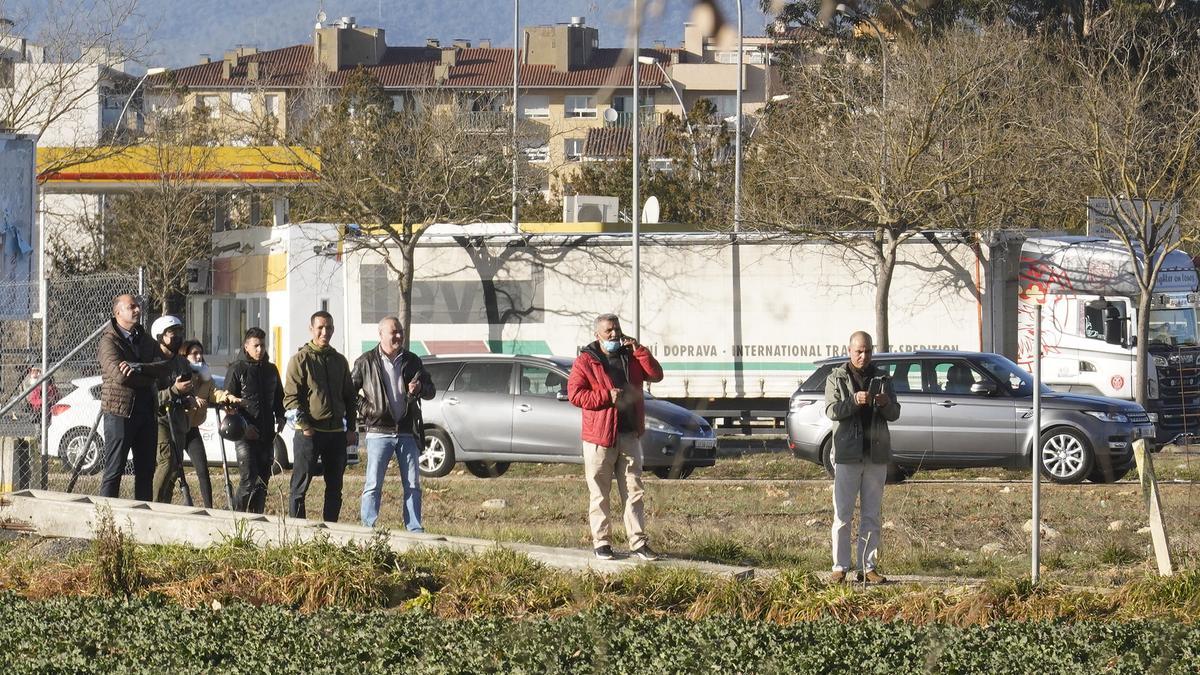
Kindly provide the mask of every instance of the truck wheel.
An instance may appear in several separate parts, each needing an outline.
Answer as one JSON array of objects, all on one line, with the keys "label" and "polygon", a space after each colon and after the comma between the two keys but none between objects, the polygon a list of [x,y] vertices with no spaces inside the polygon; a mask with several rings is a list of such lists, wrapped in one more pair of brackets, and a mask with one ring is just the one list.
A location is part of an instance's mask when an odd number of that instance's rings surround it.
[{"label": "truck wheel", "polygon": [[455,464],[453,444],[447,433],[439,428],[432,427],[425,430],[425,446],[419,458],[419,466],[420,474],[425,477],[442,477],[449,474]]},{"label": "truck wheel", "polygon": [[885,481],[888,484],[896,484],[901,483],[908,479],[914,471],[906,467],[902,467],[895,464],[889,464]]},{"label": "truck wheel", "polygon": [[834,478],[834,467],[832,455],[832,437],[830,436],[823,441],[820,450],[820,458],[829,478]]},{"label": "truck wheel", "polygon": [[1086,438],[1072,429],[1064,427],[1044,431],[1041,436],[1040,453],[1040,464],[1043,475],[1054,482],[1062,484],[1073,484],[1081,482],[1092,470],[1094,459],[1093,452]]},{"label": "truck wheel", "polygon": [[482,478],[492,478],[502,476],[510,467],[510,462],[468,461],[463,463],[468,472],[477,477]]},{"label": "truck wheel", "polygon": [[651,469],[655,476],[662,480],[673,479],[687,479],[693,472],[695,467],[691,466],[682,466],[677,468],[673,466],[658,466]]}]

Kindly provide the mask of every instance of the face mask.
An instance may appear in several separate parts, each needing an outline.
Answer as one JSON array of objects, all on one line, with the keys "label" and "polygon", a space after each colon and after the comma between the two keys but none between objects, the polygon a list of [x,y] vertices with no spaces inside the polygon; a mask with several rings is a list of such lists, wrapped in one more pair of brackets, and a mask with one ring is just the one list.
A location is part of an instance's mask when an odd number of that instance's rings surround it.
[{"label": "face mask", "polygon": [[201,363],[189,362],[191,369],[203,379],[206,380],[210,378],[210,371],[208,365],[202,362]]},{"label": "face mask", "polygon": [[606,352],[613,353],[619,350],[621,346],[620,340],[602,340],[601,343],[602,349]]}]

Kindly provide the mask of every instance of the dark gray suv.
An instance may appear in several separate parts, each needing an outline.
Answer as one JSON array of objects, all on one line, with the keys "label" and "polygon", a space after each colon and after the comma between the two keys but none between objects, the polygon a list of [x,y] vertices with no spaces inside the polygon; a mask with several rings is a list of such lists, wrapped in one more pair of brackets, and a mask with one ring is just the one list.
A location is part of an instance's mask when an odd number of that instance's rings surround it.
[{"label": "dark gray suv", "polygon": [[[901,418],[889,425],[895,454],[890,479],[899,480],[919,469],[986,467],[1026,468],[1030,466],[1033,383],[1031,374],[1001,355],[974,352],[920,351],[877,355],[871,361],[890,375],[901,406]],[[1136,403],[1103,397],[1054,392],[1042,386],[1041,468],[1044,476],[1058,483],[1119,481],[1133,466],[1132,442],[1143,437],[1154,448],[1154,427],[1144,409]],[[827,374],[845,358],[818,361],[816,370],[792,396],[787,417],[788,443],[796,457],[823,464],[830,473],[831,422],[825,414],[824,391]]]},{"label": "dark gray suv", "polygon": [[[581,411],[568,401],[565,389],[573,358],[484,354],[422,358],[438,392],[435,398],[422,404],[427,442],[419,464],[422,475],[434,477],[446,475],[459,460],[475,476],[488,477],[502,475],[512,462],[582,463]],[[685,478],[697,468],[716,465],[717,440],[709,423],[685,408],[645,395],[646,433],[642,438],[643,466],[661,478]]]}]

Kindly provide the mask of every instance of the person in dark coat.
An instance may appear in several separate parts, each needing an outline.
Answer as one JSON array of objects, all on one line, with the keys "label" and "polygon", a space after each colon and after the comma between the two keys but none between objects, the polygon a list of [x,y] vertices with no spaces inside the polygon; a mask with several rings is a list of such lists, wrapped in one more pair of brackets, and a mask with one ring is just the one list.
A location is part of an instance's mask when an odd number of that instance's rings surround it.
[{"label": "person in dark coat", "polygon": [[283,430],[285,419],[282,382],[276,366],[267,359],[266,332],[256,326],[247,330],[239,357],[228,369],[225,381],[225,391],[240,400],[239,409],[247,424],[246,438],[235,442],[239,468],[239,484],[235,498],[235,510],[257,513],[263,513],[274,456],[274,442],[277,434]]}]

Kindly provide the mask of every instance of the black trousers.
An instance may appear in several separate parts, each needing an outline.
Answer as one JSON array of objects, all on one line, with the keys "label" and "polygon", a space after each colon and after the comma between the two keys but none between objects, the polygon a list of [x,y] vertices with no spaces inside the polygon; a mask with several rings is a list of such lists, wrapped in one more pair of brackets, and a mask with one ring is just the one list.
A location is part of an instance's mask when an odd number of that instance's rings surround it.
[{"label": "black trousers", "polygon": [[204,508],[212,508],[213,504],[212,493],[212,487],[205,447],[198,428],[192,426],[187,430],[185,447],[195,472]]},{"label": "black trousers", "polygon": [[273,438],[270,440],[238,441],[235,446],[239,469],[239,483],[235,499],[235,510],[260,514],[264,512],[267,493],[267,485],[270,478],[273,461]]},{"label": "black trousers", "polygon": [[296,431],[293,442],[294,464],[290,487],[289,517],[306,518],[305,499],[318,459],[322,462],[325,485],[323,520],[327,522],[337,522],[341,510],[343,480],[346,464],[347,435],[345,431],[329,432],[315,431],[312,436],[306,436],[300,431]]},{"label": "black trousers", "polygon": [[141,501],[151,501],[153,497],[153,483],[156,461],[158,426],[153,406],[136,405],[129,418],[125,418],[109,413],[103,415],[103,423],[105,462],[100,488],[100,497],[119,497],[121,479],[131,450],[134,464],[134,499]]}]

